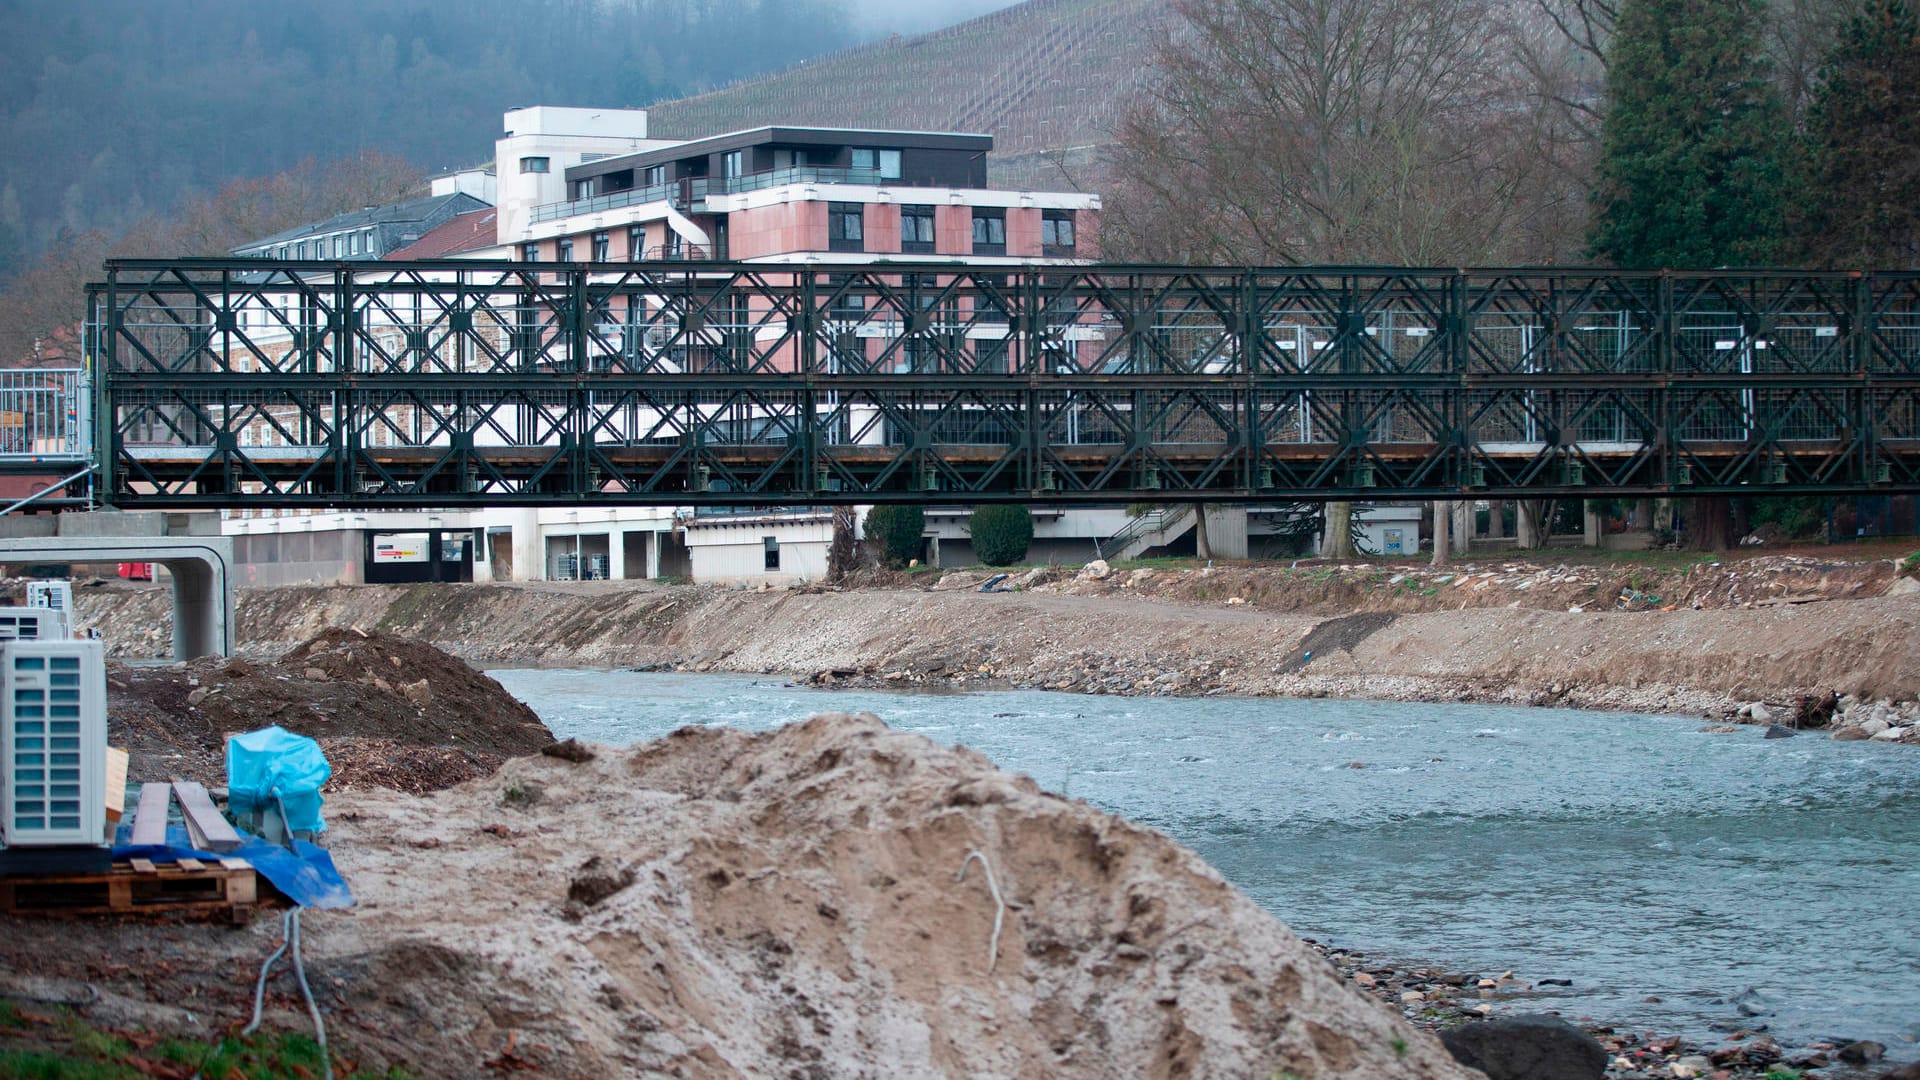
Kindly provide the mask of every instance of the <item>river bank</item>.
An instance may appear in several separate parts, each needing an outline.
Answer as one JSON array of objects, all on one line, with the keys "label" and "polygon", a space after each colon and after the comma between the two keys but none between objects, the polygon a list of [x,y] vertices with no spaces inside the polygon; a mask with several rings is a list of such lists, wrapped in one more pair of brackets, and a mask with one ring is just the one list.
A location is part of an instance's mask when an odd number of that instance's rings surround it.
[{"label": "river bank", "polygon": [[[1852,736],[1920,742],[1920,585],[1890,561],[1769,557],[1680,567],[1468,563],[1445,569],[1377,564],[1034,570],[980,593],[986,574],[959,572],[841,590],[814,586],[755,590],[629,582],[242,589],[238,595],[238,639],[246,654],[273,656],[331,625],[377,629],[424,640],[478,665],[678,669],[776,674],[822,683],[1031,687],[1105,694],[1298,696],[1529,704],[1687,714],[1719,721],[1836,722]],[[149,655],[163,648],[167,597],[154,589],[82,589],[79,609],[124,655]]]}]

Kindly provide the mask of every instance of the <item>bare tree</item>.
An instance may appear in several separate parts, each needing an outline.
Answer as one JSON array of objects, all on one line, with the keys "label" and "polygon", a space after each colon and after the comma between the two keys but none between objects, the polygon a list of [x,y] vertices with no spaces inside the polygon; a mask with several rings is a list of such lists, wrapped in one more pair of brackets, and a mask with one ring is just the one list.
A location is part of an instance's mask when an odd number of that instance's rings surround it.
[{"label": "bare tree", "polygon": [[[1555,262],[1578,250],[1585,226],[1590,133],[1541,87],[1524,47],[1531,41],[1542,72],[1550,55],[1565,99],[1578,98],[1572,53],[1538,18],[1521,18],[1527,0],[1173,0],[1179,18],[1158,45],[1159,82],[1120,129],[1111,168],[1116,179],[1103,221],[1103,248],[1111,258],[1180,262],[1468,265],[1510,261]],[[1350,558],[1350,506],[1328,504],[1322,554]]]},{"label": "bare tree", "polygon": [[1552,172],[1537,150],[1545,133],[1513,41],[1519,25],[1504,5],[1488,0],[1175,0],[1181,20],[1158,47],[1160,83],[1121,128],[1114,163],[1117,182],[1105,225],[1109,253],[1129,257],[1264,263],[1343,262],[1459,265],[1521,257],[1551,258],[1560,252],[1519,250],[1529,217],[1564,212],[1564,200],[1537,183]]},{"label": "bare tree", "polygon": [[1859,7],[1858,2],[1837,2],[1833,0],[1772,0],[1769,6],[1765,46],[1787,107],[1796,120],[1804,118],[1819,83],[1819,74],[1846,18]]},{"label": "bare tree", "polygon": [[63,233],[43,254],[0,289],[0,364],[10,365],[31,360],[34,341],[71,329],[84,318],[84,283],[101,277],[103,260],[112,257],[220,256],[236,246],[299,224],[320,220],[345,211],[392,202],[420,189],[420,170],[397,158],[374,151],[322,165],[310,159],[274,177],[231,181],[213,196],[191,200],[168,219],[146,217],[117,239],[101,232]]}]

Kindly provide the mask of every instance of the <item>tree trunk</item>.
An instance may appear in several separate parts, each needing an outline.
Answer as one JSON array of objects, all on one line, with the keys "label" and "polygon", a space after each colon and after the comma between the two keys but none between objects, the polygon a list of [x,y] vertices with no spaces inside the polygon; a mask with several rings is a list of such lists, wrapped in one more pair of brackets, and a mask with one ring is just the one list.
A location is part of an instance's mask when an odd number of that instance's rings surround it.
[{"label": "tree trunk", "polygon": [[1445,565],[1450,561],[1451,549],[1450,529],[1453,512],[1453,504],[1449,501],[1434,501],[1433,506],[1433,544],[1432,565],[1437,566]]},{"label": "tree trunk", "polygon": [[1321,552],[1322,557],[1345,559],[1355,557],[1356,553],[1351,538],[1351,503],[1344,501],[1331,501],[1326,503],[1324,519],[1325,531]]},{"label": "tree trunk", "polygon": [[1470,546],[1474,533],[1474,509],[1472,500],[1463,499],[1452,501],[1452,551],[1455,556],[1465,557],[1470,554]]},{"label": "tree trunk", "polygon": [[1532,500],[1525,499],[1516,501],[1516,547],[1520,549],[1538,549],[1545,545],[1545,529],[1547,520],[1546,500]]},{"label": "tree trunk", "polygon": [[1726,496],[1702,496],[1689,500],[1686,528],[1689,548],[1698,551],[1726,551],[1732,547],[1732,499]]},{"label": "tree trunk", "polygon": [[1489,521],[1487,536],[1491,539],[1500,539],[1505,537],[1505,527],[1503,518],[1505,505],[1504,501],[1490,501],[1489,506]]},{"label": "tree trunk", "polygon": [[1195,538],[1196,558],[1201,559],[1212,560],[1213,556],[1207,528],[1206,504],[1194,504],[1195,524]]},{"label": "tree trunk", "polygon": [[832,524],[832,534],[829,551],[828,579],[832,582],[839,583],[855,569],[857,560],[857,545],[855,537],[856,517],[856,508],[852,506],[838,506],[833,509]]}]

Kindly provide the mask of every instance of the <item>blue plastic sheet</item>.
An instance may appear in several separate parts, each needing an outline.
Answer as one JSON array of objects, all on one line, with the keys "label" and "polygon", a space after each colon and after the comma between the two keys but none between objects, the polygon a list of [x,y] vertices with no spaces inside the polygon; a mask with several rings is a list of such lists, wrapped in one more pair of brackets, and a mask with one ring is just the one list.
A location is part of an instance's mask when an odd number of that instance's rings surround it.
[{"label": "blue plastic sheet", "polygon": [[230,812],[241,819],[268,810],[277,810],[275,795],[284,804],[287,829],[294,832],[317,833],[325,829],[320,813],[321,802],[320,789],[331,775],[331,768],[316,741],[275,726],[231,737],[226,746]]},{"label": "blue plastic sheet", "polygon": [[293,851],[241,831],[242,848],[222,854],[195,850],[184,826],[169,825],[166,845],[131,845],[131,824],[123,824],[117,829],[113,854],[115,860],[140,858],[159,863],[174,862],[183,857],[215,862],[222,858],[244,858],[281,893],[300,906],[312,908],[345,908],[355,904],[350,891],[325,848],[295,839]]}]

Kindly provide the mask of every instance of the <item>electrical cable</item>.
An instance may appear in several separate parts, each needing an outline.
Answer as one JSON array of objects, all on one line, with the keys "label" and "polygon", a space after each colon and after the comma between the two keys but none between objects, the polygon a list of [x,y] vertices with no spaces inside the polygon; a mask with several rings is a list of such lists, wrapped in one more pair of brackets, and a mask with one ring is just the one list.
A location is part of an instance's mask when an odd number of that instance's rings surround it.
[{"label": "electrical cable", "polygon": [[[265,988],[272,968],[282,955],[291,951],[293,973],[315,1028],[317,1044],[321,1054],[325,1080],[334,1080],[325,1026],[305,972],[301,948],[301,907],[295,906],[283,916],[283,937],[280,945],[263,964],[256,986],[252,1019],[240,1034],[250,1037],[259,1029],[263,1018]],[[273,795],[281,816],[283,827],[288,825],[283,801],[276,790]],[[287,843],[291,851],[293,843],[292,830],[287,826]]]}]

